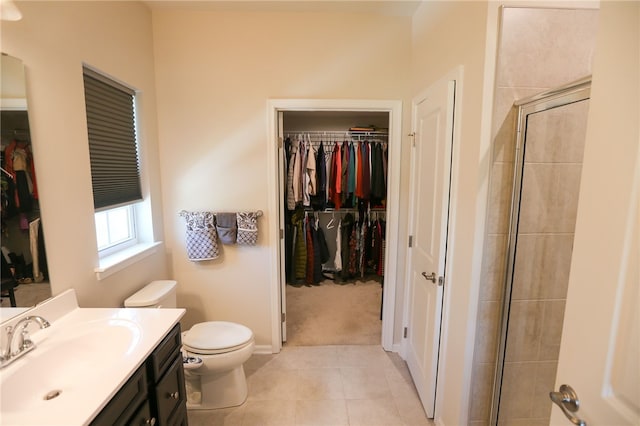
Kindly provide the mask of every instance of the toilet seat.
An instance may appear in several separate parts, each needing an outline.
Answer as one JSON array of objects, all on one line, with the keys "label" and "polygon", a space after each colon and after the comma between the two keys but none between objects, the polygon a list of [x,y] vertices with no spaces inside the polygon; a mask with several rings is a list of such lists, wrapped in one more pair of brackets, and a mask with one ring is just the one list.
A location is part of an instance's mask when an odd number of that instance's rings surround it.
[{"label": "toilet seat", "polygon": [[183,346],[186,351],[194,354],[211,355],[225,353],[241,349],[253,342],[253,332],[247,327],[236,323],[221,321],[211,321],[196,324],[182,336]]}]

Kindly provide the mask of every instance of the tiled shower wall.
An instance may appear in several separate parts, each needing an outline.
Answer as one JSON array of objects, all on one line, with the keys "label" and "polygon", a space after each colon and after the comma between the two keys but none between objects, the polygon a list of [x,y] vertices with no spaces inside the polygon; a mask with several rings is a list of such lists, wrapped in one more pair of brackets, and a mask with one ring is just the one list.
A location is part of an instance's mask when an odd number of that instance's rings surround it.
[{"label": "tiled shower wall", "polygon": [[[597,27],[597,10],[504,8],[497,64],[493,130],[493,151],[487,229],[484,250],[471,391],[470,425],[489,425],[494,376],[496,366],[503,291],[505,284],[505,276],[516,135],[516,109],[512,107],[514,101],[576,80],[590,74]],[[527,252],[516,265],[516,274],[531,284],[513,294],[511,335],[507,337],[514,339],[508,350],[505,369],[505,385],[513,386],[502,406],[502,415],[511,416],[510,424],[547,425],[551,405],[534,394],[548,396],[548,382],[553,386],[564,304],[573,236],[566,231],[568,225],[564,219],[558,222],[564,227],[545,231],[531,229],[519,240],[520,250]],[[566,161],[567,157],[557,157],[549,146],[539,145],[528,159],[534,162],[525,166],[525,173],[530,177],[535,175],[538,186],[522,188],[531,193],[549,185],[561,175],[568,173],[571,177],[566,189],[579,183],[579,165]],[[523,206],[521,217],[524,223],[540,215],[535,206],[542,205],[534,200],[531,209]],[[548,132],[565,135],[562,119],[557,125],[542,123],[541,127]],[[543,335],[542,329],[550,325],[558,332]],[[581,159],[582,148],[579,144],[570,151],[579,150]],[[551,140],[552,146],[558,146],[559,139]],[[563,135],[563,147],[568,141]],[[549,224],[557,220],[550,217]]]}]

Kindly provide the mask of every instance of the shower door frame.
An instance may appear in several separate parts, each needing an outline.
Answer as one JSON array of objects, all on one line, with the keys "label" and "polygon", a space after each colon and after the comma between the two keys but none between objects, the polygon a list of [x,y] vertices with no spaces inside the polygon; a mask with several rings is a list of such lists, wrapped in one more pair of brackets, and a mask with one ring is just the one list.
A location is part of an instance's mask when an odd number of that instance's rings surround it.
[{"label": "shower door frame", "polygon": [[523,180],[524,159],[526,148],[526,128],[528,115],[590,99],[591,75],[583,78],[567,84],[514,102],[514,106],[518,108],[512,193],[510,211],[509,234],[508,232],[506,268],[504,278],[504,285],[497,355],[497,361],[494,375],[493,390],[489,425],[498,425],[498,419],[507,340],[516,251],[517,245],[520,208],[520,199]]}]

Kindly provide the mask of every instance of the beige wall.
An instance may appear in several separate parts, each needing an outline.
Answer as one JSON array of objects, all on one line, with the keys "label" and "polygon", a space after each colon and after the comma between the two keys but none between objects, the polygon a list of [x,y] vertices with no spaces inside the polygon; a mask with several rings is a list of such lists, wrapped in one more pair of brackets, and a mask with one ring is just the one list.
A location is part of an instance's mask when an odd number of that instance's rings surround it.
[{"label": "beige wall", "polygon": [[474,296],[478,286],[479,259],[482,243],[488,169],[486,162],[489,146],[488,135],[483,137],[483,104],[485,72],[485,52],[487,16],[487,2],[424,2],[413,16],[412,55],[412,95],[416,95],[459,66],[463,67],[463,79],[457,86],[457,99],[459,114],[455,118],[460,149],[454,153],[452,201],[454,208],[450,221],[453,245],[447,248],[453,254],[448,260],[448,268],[451,267],[444,296],[443,336],[438,377],[445,379],[439,381],[436,405],[436,419],[444,424],[465,424],[467,417],[466,407],[470,377],[470,365],[473,353],[473,340],[476,303]]},{"label": "beige wall", "polygon": [[[513,167],[515,143],[516,109],[512,107],[514,101],[575,80],[590,74],[597,26],[597,10],[538,9],[519,7],[506,7],[504,11],[497,61],[492,131],[493,140],[490,193],[480,290],[474,362],[470,420],[479,425],[486,424],[489,418],[501,312],[507,251],[507,239],[513,178]],[[532,407],[521,402],[533,400],[527,395],[517,399],[514,393],[506,392],[509,407],[514,407],[517,401],[521,407],[518,416],[525,417],[522,412]],[[536,305],[533,297],[515,294],[520,300],[516,307]],[[567,257],[565,280],[561,285],[566,290],[570,253]],[[546,265],[539,265],[539,269],[554,275],[550,270],[550,258]],[[542,418],[546,415],[539,411],[537,415]],[[584,141],[582,136],[580,152]]]},{"label": "beige wall", "polygon": [[[272,319],[279,312],[271,312],[272,284],[269,279],[271,257],[267,243],[271,236],[267,224],[277,212],[268,210],[267,100],[271,98],[366,99],[407,99],[411,45],[410,18],[344,14],[265,12],[239,12],[201,9],[189,10],[159,8],[152,13],[158,95],[158,110],[166,240],[173,277],[179,282],[178,303],[187,308],[186,326],[204,320],[230,320],[245,324],[254,331],[258,345],[270,346],[272,342]],[[221,257],[215,261],[199,263],[189,262],[185,254],[183,220],[176,215],[181,209],[218,211],[263,210],[266,215],[259,220],[260,235],[257,247],[223,246]]]},{"label": "beige wall", "polygon": [[52,290],[55,295],[68,288],[75,288],[81,307],[121,306],[124,299],[148,281],[166,277],[167,271],[162,250],[134,265],[101,281],[97,280],[94,270],[98,263],[93,215],[93,206],[82,76],[82,66],[84,62],[140,90],[142,162],[148,173],[144,178],[143,187],[150,196],[154,208],[153,225],[156,237],[162,240],[160,186],[158,170],[155,86],[152,50],[151,16],[146,6],[139,3],[121,2],[19,2],[23,19],[16,22],[2,22],[1,33],[2,51],[23,60],[26,72],[27,96],[31,132]]}]

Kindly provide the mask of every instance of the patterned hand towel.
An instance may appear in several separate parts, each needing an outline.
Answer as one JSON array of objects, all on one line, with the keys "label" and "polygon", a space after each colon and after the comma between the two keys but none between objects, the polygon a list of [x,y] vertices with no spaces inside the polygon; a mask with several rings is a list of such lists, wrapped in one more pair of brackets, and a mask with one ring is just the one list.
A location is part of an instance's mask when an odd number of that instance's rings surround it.
[{"label": "patterned hand towel", "polygon": [[257,221],[258,214],[255,212],[237,212],[237,219],[238,228],[237,239],[237,243],[241,245],[257,245],[258,232]]},{"label": "patterned hand towel", "polygon": [[216,231],[214,223],[214,216],[212,212],[188,212],[183,210],[178,214],[186,219],[186,246],[188,259],[192,261],[199,261],[215,259],[219,256],[219,250]]}]

